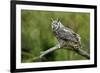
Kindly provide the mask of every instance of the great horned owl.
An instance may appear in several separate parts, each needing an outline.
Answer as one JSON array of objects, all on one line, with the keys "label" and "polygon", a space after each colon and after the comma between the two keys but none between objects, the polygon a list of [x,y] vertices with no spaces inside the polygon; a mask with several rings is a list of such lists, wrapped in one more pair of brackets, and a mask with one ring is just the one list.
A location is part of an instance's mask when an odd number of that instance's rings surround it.
[{"label": "great horned owl", "polygon": [[81,48],[81,45],[80,36],[74,32],[74,31],[69,28],[68,28],[63,25],[62,24],[57,18],[57,20],[53,20],[52,18],[52,29],[55,35],[59,42],[60,46],[60,47],[65,48],[72,48],[76,49]]}]

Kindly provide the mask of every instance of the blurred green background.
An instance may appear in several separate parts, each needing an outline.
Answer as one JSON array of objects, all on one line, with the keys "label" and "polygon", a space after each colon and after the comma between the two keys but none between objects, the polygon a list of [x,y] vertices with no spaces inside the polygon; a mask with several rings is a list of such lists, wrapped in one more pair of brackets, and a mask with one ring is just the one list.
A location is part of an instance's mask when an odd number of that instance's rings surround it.
[{"label": "blurred green background", "polygon": [[55,19],[59,18],[63,25],[70,28],[74,31],[80,35],[82,44],[82,49],[89,53],[90,51],[90,14],[88,13],[65,12],[60,12],[48,11],[44,11],[28,10],[21,10],[21,62],[27,63],[34,62],[39,62],[56,61],[61,61],[78,60],[83,60],[87,59],[83,57],[72,51],[65,49],[59,49],[53,52],[48,54],[41,59],[35,60],[33,60],[33,58],[39,56],[41,51],[44,51],[56,45],[58,41],[57,40],[54,35],[51,28],[51,18]]}]

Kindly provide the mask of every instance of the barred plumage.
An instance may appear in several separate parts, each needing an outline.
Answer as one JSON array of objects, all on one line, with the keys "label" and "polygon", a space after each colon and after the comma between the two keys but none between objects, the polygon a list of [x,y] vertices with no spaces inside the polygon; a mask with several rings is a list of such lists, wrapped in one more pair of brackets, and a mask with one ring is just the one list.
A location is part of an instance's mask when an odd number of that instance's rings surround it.
[{"label": "barred plumage", "polygon": [[52,20],[52,28],[54,33],[60,44],[60,46],[65,48],[65,47],[69,48],[67,47],[72,48],[76,49],[81,48],[81,45],[80,36],[72,30],[68,28],[63,25],[62,24],[59,20]]}]

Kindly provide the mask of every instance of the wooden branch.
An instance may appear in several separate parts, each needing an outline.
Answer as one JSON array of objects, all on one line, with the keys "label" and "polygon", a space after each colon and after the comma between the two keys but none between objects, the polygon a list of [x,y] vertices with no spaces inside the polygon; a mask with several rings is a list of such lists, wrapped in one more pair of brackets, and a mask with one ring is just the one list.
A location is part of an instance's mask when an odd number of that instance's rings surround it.
[{"label": "wooden branch", "polygon": [[51,48],[50,48],[47,50],[43,52],[41,52],[39,56],[32,59],[33,61],[39,59],[44,58],[42,57],[49,53],[54,51],[60,48],[60,45],[58,43],[57,45]]},{"label": "wooden branch", "polygon": [[40,58],[41,58],[45,55],[56,50],[56,49],[60,48],[60,45],[59,44],[55,46],[41,53]]},{"label": "wooden branch", "polygon": [[90,55],[85,51],[81,49],[75,49],[74,51],[84,57],[88,59],[90,59]]},{"label": "wooden branch", "polygon": [[[60,48],[60,45],[58,43],[57,45],[41,53],[40,54],[39,56],[32,59],[33,61],[39,59],[43,58],[44,55],[45,57],[45,55],[54,51]],[[74,49],[75,52],[88,59],[90,59],[90,57],[88,53],[81,49]]]}]

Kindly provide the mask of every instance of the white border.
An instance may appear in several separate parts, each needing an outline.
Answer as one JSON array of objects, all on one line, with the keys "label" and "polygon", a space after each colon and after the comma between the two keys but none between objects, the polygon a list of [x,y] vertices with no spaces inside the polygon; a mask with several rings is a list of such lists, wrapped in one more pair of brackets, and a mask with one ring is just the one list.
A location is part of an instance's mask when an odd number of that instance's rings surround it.
[{"label": "white border", "polygon": [[[93,9],[89,9],[75,8],[61,7],[43,6],[28,5],[16,5],[16,67],[17,69],[26,68],[32,68],[47,67],[62,66],[66,66],[79,65],[94,64],[94,11]],[[90,34],[91,32],[90,37],[90,60],[73,61],[61,61],[57,62],[59,61],[55,62],[44,62],[30,63],[21,63],[21,9],[34,10],[39,10],[52,11],[56,11],[71,12],[79,12],[90,13]]]}]

